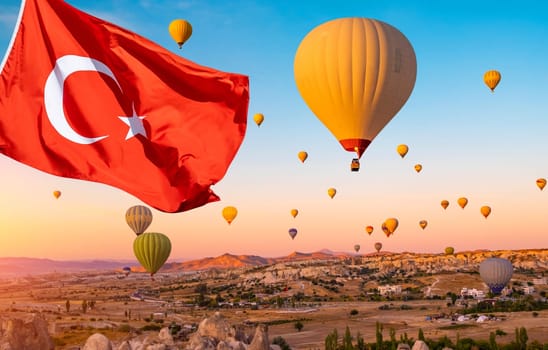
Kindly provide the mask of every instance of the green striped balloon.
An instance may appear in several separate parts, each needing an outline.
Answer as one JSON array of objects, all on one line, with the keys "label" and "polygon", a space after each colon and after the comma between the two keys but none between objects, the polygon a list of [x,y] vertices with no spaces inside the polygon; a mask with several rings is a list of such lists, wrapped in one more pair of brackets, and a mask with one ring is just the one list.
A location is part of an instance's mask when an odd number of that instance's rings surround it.
[{"label": "green striped balloon", "polygon": [[140,205],[136,205],[138,206],[133,206],[127,209],[125,216],[127,223],[134,232],[138,235],[142,234],[149,226],[152,221],[152,212],[148,207]]},{"label": "green striped balloon", "polygon": [[134,254],[140,263],[152,276],[162,267],[168,258],[171,252],[171,243],[168,237],[162,233],[150,232],[146,232],[136,237],[133,244]]}]

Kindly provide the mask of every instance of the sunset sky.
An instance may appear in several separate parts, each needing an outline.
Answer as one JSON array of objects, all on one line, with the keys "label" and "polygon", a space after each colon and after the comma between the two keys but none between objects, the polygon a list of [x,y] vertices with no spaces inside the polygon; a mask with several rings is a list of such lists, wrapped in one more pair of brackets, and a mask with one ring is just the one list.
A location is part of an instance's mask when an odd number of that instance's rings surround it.
[{"label": "sunset sky", "polygon": [[[154,219],[148,231],[162,232],[170,237],[173,247],[170,259],[184,260],[231,253],[277,257],[296,251],[311,252],[323,249],[351,252],[355,244],[361,244],[360,254],[371,252],[376,241],[389,251],[440,252],[448,245],[456,250],[548,248],[548,187],[541,192],[534,181],[548,176],[548,5],[541,1],[335,1],[260,1],[68,0],[71,5],[133,31],[194,62],[221,70],[250,76],[250,97],[248,126],[245,139],[225,178],[212,188],[222,200],[184,213],[170,214],[153,210]],[[345,150],[308,108],[298,93],[293,76],[293,59],[301,39],[318,24],[340,17],[367,17],[381,20],[398,28],[413,45],[418,64],[416,85],[406,105],[379,134],[361,158],[361,172],[351,173],[348,166],[353,155]],[[125,209],[143,202],[128,194],[107,185],[57,177],[38,171],[0,154],[0,257],[39,257],[55,259],[133,259],[132,243],[135,235],[125,222]],[[0,57],[7,49],[19,10],[19,0],[3,0],[0,5]],[[193,35],[180,51],[167,32],[168,23],[174,18],[186,18],[193,26]],[[494,94],[483,84],[483,73],[493,68],[501,72],[502,79]],[[386,239],[379,226],[388,217],[398,217],[400,224],[394,235]],[[223,206],[235,205],[240,213],[230,226],[220,216]],[[403,160],[396,152],[397,144],[408,144],[409,152]],[[252,120],[254,113],[263,113],[266,119],[259,129]],[[486,220],[479,212],[482,205],[491,205],[492,213]],[[309,159],[302,165],[296,156],[300,150],[308,151]],[[462,195],[470,200],[464,210],[455,203]],[[333,200],[326,194],[329,187],[338,189]],[[293,227],[299,230],[293,241],[287,231]],[[439,204],[444,198],[451,203],[445,211]],[[364,230],[370,224],[376,229],[370,237]],[[63,194],[56,201],[51,192],[59,189]],[[425,231],[419,227],[419,220],[429,221]],[[289,214],[292,208],[300,210],[296,219]],[[418,162],[424,167],[418,174],[413,167]]]}]

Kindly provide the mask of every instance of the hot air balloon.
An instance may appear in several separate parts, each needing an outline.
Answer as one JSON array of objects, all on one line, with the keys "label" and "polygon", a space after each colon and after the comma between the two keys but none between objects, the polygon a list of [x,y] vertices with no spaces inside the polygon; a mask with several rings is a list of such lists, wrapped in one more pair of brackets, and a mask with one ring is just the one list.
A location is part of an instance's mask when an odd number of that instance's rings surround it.
[{"label": "hot air balloon", "polygon": [[330,197],[332,198],[336,195],[336,191],[337,192],[335,188],[329,188],[327,192]]},{"label": "hot air balloon", "polygon": [[491,208],[488,206],[482,206],[480,209],[481,214],[486,218],[490,215],[491,211]]},{"label": "hot air balloon", "polygon": [[354,249],[356,253],[358,253],[360,249],[360,245],[359,244],[355,244],[357,245],[354,245]]},{"label": "hot air balloon", "polygon": [[401,144],[397,146],[397,152],[403,159],[408,152],[408,146],[404,144]]},{"label": "hot air balloon", "polygon": [[547,180],[543,178],[540,178],[536,180],[536,183],[540,190],[542,191],[545,186],[547,182]]},{"label": "hot air balloon", "polygon": [[420,164],[416,164],[414,167],[415,170],[418,174],[422,169],[422,165]]},{"label": "hot air balloon", "polygon": [[374,230],[374,227],[372,226],[366,226],[366,228],[365,229],[368,234],[371,235]]},{"label": "hot air balloon", "polygon": [[491,71],[487,71],[484,75],[484,81],[485,83],[491,90],[493,92],[500,81],[501,79],[501,73],[495,70],[489,70]]},{"label": "hot air balloon", "polygon": [[264,119],[264,115],[260,113],[258,113],[253,116],[253,118],[255,123],[259,126],[263,123]]},{"label": "hot air balloon", "polygon": [[347,151],[356,152],[359,159],[370,143],[403,106],[412,92],[416,77],[416,58],[413,48],[404,35],[391,25],[377,20],[353,17],[336,19],[326,22],[311,30],[301,42],[296,52],[294,63],[294,77],[301,96],[310,109]]},{"label": "hot air balloon", "polygon": [[168,29],[170,34],[173,39],[178,44],[179,48],[182,48],[182,45],[189,39],[192,34],[192,28],[191,24],[187,21],[182,19],[176,19],[171,22]]},{"label": "hot air balloon", "polygon": [[298,158],[303,164],[308,157],[308,153],[304,151],[300,151],[298,154]]},{"label": "hot air balloon", "polygon": [[298,232],[296,228],[290,228],[288,231],[289,234],[292,239],[294,239]]},{"label": "hot air balloon", "polygon": [[492,293],[499,294],[509,282],[513,274],[513,268],[512,264],[509,260],[502,258],[498,258],[494,257],[492,258],[488,258],[482,261],[479,266],[479,272],[482,279],[487,285],[490,289]]},{"label": "hot air balloon", "polygon": [[463,209],[464,209],[468,202],[468,199],[464,197],[459,197],[457,201],[459,206]]},{"label": "hot air balloon", "polygon": [[124,266],[126,267],[123,267],[123,271],[126,277],[127,276],[130,274],[131,270],[132,269],[128,266]]},{"label": "hot air balloon", "polygon": [[54,192],[53,190],[53,194],[56,199],[58,199],[61,195],[61,191],[57,190],[55,190]]},{"label": "hot air balloon", "polygon": [[380,250],[382,249],[382,243],[380,242],[376,242],[374,245],[375,250],[376,248],[377,253],[381,251]]},{"label": "hot air balloon", "polygon": [[428,224],[426,220],[421,220],[419,223],[420,227],[423,229],[425,229],[427,225]]},{"label": "hot air balloon", "polygon": [[450,247],[446,247],[444,251],[446,255],[453,255],[454,253],[454,248],[449,246]]},{"label": "hot air balloon", "polygon": [[449,201],[445,200],[442,200],[441,203],[441,207],[442,205],[443,209],[446,209],[449,205]]},{"label": "hot air balloon", "polygon": [[151,210],[147,206],[137,205],[131,207],[126,210],[125,218],[127,223],[134,232],[138,235],[142,234],[149,226],[151,223],[153,218]]},{"label": "hot air balloon", "polygon": [[162,233],[150,232],[146,232],[136,237],[133,244],[134,253],[139,262],[145,269],[148,272],[153,276],[164,264],[168,258],[171,252],[171,243],[168,237]]},{"label": "hot air balloon", "polygon": [[391,233],[388,229],[386,225],[386,223],[382,223],[381,228],[384,233],[385,233],[386,237],[388,237],[392,234]]},{"label": "hot air balloon", "polygon": [[231,224],[231,223],[236,217],[238,213],[237,208],[236,208],[232,206],[226,206],[228,207],[224,207],[222,211],[222,215],[229,225]]},{"label": "hot air balloon", "polygon": [[290,211],[292,216],[295,218],[298,214],[298,210],[296,209],[291,209],[291,211]]},{"label": "hot air balloon", "polygon": [[385,220],[384,224],[387,230],[390,234],[393,234],[397,228],[399,224],[398,220],[395,218],[389,218]]}]

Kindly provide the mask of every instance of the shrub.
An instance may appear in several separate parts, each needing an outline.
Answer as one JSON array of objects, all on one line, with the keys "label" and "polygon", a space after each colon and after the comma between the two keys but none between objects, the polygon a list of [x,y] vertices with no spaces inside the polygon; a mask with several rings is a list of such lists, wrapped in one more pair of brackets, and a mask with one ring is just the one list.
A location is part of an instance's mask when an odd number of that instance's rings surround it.
[{"label": "shrub", "polygon": [[350,311],[350,315],[353,316],[357,315],[359,312],[357,309],[353,309]]}]

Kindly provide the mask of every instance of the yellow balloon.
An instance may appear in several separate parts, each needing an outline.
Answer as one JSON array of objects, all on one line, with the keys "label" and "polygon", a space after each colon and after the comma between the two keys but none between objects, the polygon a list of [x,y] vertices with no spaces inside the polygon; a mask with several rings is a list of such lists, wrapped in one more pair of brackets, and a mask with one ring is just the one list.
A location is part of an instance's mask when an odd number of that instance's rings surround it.
[{"label": "yellow balloon", "polygon": [[547,182],[547,180],[543,178],[540,178],[536,180],[536,183],[540,190],[542,191],[545,186]]},{"label": "yellow balloon", "polygon": [[490,88],[493,93],[496,87],[499,83],[501,79],[501,73],[495,70],[489,70],[491,71],[487,71],[484,75],[484,81],[486,85]]},{"label": "yellow balloon", "polygon": [[374,19],[353,17],[336,19],[326,22],[311,30],[301,42],[296,52],[294,63],[294,76],[300,95],[317,118],[329,129],[345,150],[357,153],[358,159],[377,135],[402,107],[409,97],[414,87],[416,76],[416,58],[413,48],[405,36],[391,25]]},{"label": "yellow balloon", "polygon": [[171,36],[175,41],[178,45],[180,49],[184,43],[189,39],[192,34],[192,28],[191,24],[187,21],[182,19],[176,19],[171,22],[168,29]]},{"label": "yellow balloon", "polygon": [[480,209],[481,212],[484,217],[486,218],[490,215],[491,211],[491,208],[488,206],[482,206]]},{"label": "yellow balloon", "polygon": [[292,216],[295,218],[298,214],[298,210],[296,209],[291,209],[291,211],[290,211]]},{"label": "yellow balloon", "polygon": [[366,232],[370,235],[371,235],[374,229],[374,227],[372,226],[366,226]]},{"label": "yellow balloon", "polygon": [[419,173],[422,169],[422,165],[420,164],[416,164],[414,167],[416,172]]},{"label": "yellow balloon", "polygon": [[337,192],[335,188],[329,188],[327,192],[330,197],[333,198],[335,196],[336,192]]},{"label": "yellow balloon", "polygon": [[404,158],[406,154],[407,154],[409,149],[407,145],[403,144],[401,144],[397,146],[397,151],[399,155],[403,158]]},{"label": "yellow balloon", "polygon": [[441,203],[441,207],[442,205],[443,209],[446,209],[449,205],[449,201],[445,200],[442,200]]},{"label": "yellow balloon", "polygon": [[229,225],[235,219],[238,213],[237,209],[235,207],[231,206],[228,206],[224,208],[223,207],[222,214],[224,218],[227,222]]},{"label": "yellow balloon", "polygon": [[421,220],[419,223],[420,227],[423,229],[425,229],[427,225],[428,224],[426,220]]},{"label": "yellow balloon", "polygon": [[382,222],[381,228],[384,233],[385,233],[386,237],[388,237],[392,234],[391,233],[388,229],[385,222],[383,224]]},{"label": "yellow balloon", "polygon": [[308,156],[307,152],[303,151],[301,151],[298,153],[298,157],[301,162],[304,163],[305,161],[308,157]]},{"label": "yellow balloon", "polygon": [[61,191],[57,190],[53,192],[54,197],[57,199],[61,196]]},{"label": "yellow balloon", "polygon": [[398,220],[395,218],[389,218],[385,220],[384,224],[387,230],[390,234],[393,234],[397,228],[399,224]]},{"label": "yellow balloon", "polygon": [[253,118],[255,123],[259,126],[263,123],[264,119],[264,115],[260,113],[258,113],[253,116]]},{"label": "yellow balloon", "polygon": [[468,199],[464,197],[459,197],[457,201],[459,206],[464,209],[468,202]]},{"label": "yellow balloon", "polygon": [[444,251],[446,255],[453,255],[454,253],[454,248],[452,247],[446,247]]}]

